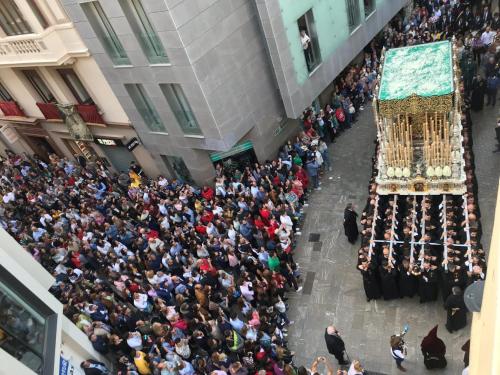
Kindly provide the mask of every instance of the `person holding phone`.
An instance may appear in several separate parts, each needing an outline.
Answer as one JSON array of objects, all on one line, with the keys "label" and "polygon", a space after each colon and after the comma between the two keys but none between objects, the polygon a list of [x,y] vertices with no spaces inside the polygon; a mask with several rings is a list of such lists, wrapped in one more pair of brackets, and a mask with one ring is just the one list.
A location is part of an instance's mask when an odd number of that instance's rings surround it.
[{"label": "person holding phone", "polygon": [[396,362],[397,366],[397,367],[400,371],[405,372],[407,371],[405,367],[402,366],[402,362],[405,360],[406,356],[406,346],[405,346],[403,338],[399,335],[392,335],[390,339],[391,352],[392,356]]},{"label": "person holding phone", "polygon": [[318,371],[318,367],[321,363],[322,364],[326,367],[327,370],[326,375],[334,375],[334,369],[332,363],[329,361],[323,356],[318,356],[313,362],[311,366],[311,375],[321,374]]}]

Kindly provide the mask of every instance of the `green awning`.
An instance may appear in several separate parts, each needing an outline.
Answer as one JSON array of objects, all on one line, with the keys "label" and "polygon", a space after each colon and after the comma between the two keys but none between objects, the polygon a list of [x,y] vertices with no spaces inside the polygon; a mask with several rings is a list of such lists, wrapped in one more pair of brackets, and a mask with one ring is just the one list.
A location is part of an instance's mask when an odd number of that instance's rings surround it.
[{"label": "green awning", "polygon": [[235,146],[229,150],[224,152],[218,152],[212,153],[210,154],[210,158],[212,162],[215,162],[243,152],[248,150],[253,149],[253,145],[251,141],[246,141],[236,146]]}]

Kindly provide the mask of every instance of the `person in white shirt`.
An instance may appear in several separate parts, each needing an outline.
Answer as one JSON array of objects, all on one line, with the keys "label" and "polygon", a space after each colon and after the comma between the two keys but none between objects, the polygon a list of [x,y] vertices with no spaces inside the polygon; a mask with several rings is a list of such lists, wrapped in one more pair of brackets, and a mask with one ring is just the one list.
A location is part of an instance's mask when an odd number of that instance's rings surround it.
[{"label": "person in white shirt", "polygon": [[405,359],[406,355],[406,350],[404,342],[401,336],[396,335],[392,335],[390,340],[391,350],[391,354],[394,360],[396,361],[397,367],[400,371],[405,372],[406,372],[406,368],[402,367],[402,363]]},{"label": "person in white shirt", "polygon": [[134,296],[134,306],[138,308],[139,310],[144,311],[148,309],[148,298],[146,294],[140,293],[135,293]]},{"label": "person in white shirt", "polygon": [[285,226],[286,230],[290,232],[292,232],[293,228],[293,224],[292,220],[288,214],[287,215],[286,211],[282,211],[280,217],[280,223]]},{"label": "person in white shirt", "polygon": [[493,43],[496,33],[497,32],[492,31],[490,26],[488,26],[481,36],[480,41],[481,39],[481,41],[485,47],[489,47]]},{"label": "person in white shirt", "polygon": [[309,36],[307,35],[306,30],[304,30],[304,29],[300,31],[300,38],[305,57],[308,70],[311,71],[312,54],[311,53],[311,40]]}]

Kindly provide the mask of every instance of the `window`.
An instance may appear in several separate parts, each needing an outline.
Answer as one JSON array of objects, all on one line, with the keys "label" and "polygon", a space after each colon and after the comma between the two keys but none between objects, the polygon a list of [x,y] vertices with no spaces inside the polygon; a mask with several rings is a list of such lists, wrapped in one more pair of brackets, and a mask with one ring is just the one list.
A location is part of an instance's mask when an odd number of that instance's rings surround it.
[{"label": "window", "polygon": [[0,25],[7,36],[11,36],[15,35],[28,34],[33,32],[30,26],[24,18],[22,14],[14,1],[15,0],[0,0]]},{"label": "window", "polygon": [[37,71],[33,70],[24,70],[22,71],[26,78],[30,83],[37,93],[42,101],[46,103],[55,103],[56,99],[40,76]]},{"label": "window", "polygon": [[303,50],[306,63],[308,71],[311,72],[320,64],[321,58],[318,40],[316,30],[312,9],[311,9],[299,18],[297,22],[298,26],[301,45]]},{"label": "window", "polygon": [[0,97],[1,101],[7,102],[14,101],[14,100],[8,91],[2,83],[0,83]]},{"label": "window", "polygon": [[148,128],[154,132],[167,132],[161,120],[159,115],[150,99],[141,84],[125,84],[125,87],[133,102]]},{"label": "window", "polygon": [[375,4],[376,0],[364,0],[364,10],[365,18],[367,18],[375,9]]},{"label": "window", "polygon": [[153,64],[168,63],[169,61],[162,44],[142,5],[140,0],[119,0],[121,6],[127,19],[139,41],[140,45],[147,57],[149,62]]},{"label": "window", "polygon": [[37,374],[45,374],[54,373],[54,360],[56,341],[55,333],[57,325],[57,315],[15,278],[4,268],[0,266],[0,332],[3,336],[0,340],[0,347]]},{"label": "window", "polygon": [[160,155],[169,172],[171,178],[175,178],[180,180],[185,183],[194,184],[191,174],[188,169],[182,157],[176,156],[164,155]]},{"label": "window", "polygon": [[352,32],[355,28],[359,26],[360,22],[361,22],[360,17],[359,0],[346,0],[347,13],[349,30]]},{"label": "window", "polygon": [[110,58],[115,65],[130,65],[130,62],[126,53],[116,33],[98,1],[81,3],[82,8],[94,31]]},{"label": "window", "polygon": [[77,75],[72,69],[58,69],[59,73],[66,84],[79,104],[95,104]]},{"label": "window", "polygon": [[41,11],[38,5],[36,0],[26,0],[27,2],[40,24],[44,29],[48,27],[50,25],[49,24],[43,13]]},{"label": "window", "polygon": [[202,135],[201,130],[182,88],[179,84],[160,84],[160,87],[171,109],[175,116],[180,127],[185,134],[194,135]]}]

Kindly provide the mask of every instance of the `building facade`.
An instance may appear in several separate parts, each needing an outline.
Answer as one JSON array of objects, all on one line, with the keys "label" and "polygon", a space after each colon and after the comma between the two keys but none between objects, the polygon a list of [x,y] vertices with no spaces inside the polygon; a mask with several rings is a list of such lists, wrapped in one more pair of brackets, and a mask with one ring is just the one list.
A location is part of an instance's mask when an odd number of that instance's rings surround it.
[{"label": "building facade", "polygon": [[[289,119],[297,119],[301,113],[332,81],[336,76],[363,48],[366,44],[402,6],[406,1],[357,1],[357,6],[351,0],[203,0],[62,0],[63,5],[138,132],[142,141],[152,153],[158,167],[170,175],[193,179],[200,183],[211,180],[214,175],[214,164],[221,162],[237,162],[241,165],[258,159],[263,160],[275,155],[280,145],[299,128]],[[300,41],[300,30],[304,25],[313,38],[314,65],[309,73]],[[365,19],[363,3],[373,6]],[[358,23],[355,28],[347,28],[351,17]],[[309,12],[309,18],[302,17]]]},{"label": "building facade", "polygon": [[107,360],[94,350],[86,335],[73,324],[63,313],[63,306],[48,290],[55,280],[43,267],[4,230],[0,228],[0,374],[38,375],[68,374],[83,375],[83,371],[80,367],[81,362],[88,359],[94,359],[110,365]]},{"label": "building facade", "polygon": [[[408,4],[407,0],[255,0],[279,89],[288,118],[298,118],[303,110],[316,100],[320,99],[321,104],[331,97],[333,90],[331,83],[342,71],[370,42],[399,11]],[[309,47],[305,50],[301,40],[301,30],[310,38]]]},{"label": "building facade", "polygon": [[[0,81],[0,150],[8,148],[16,152],[36,153],[44,157],[51,153],[67,156],[79,154],[103,158],[116,171],[124,170],[131,161],[137,160],[149,175],[165,174],[201,184],[212,180],[216,163],[240,166],[274,157],[280,145],[297,131],[296,121],[304,109],[314,103],[323,105],[331,94],[333,80],[382,28],[406,4],[405,0],[102,0],[5,0],[0,8]],[[82,119],[87,134],[79,139],[60,110],[59,105],[67,106]],[[304,51],[301,32],[309,38],[308,48]]]},{"label": "building facade", "polygon": [[482,296],[482,301],[479,312],[473,312],[470,347],[469,374],[473,375],[478,374],[496,374],[500,373],[500,357],[498,354],[500,351],[500,278],[498,272],[500,268],[500,188],[497,194],[496,205],[491,243],[489,247],[487,267],[488,271],[484,285],[484,290]]},{"label": "building facade", "polygon": [[[139,137],[95,61],[59,2],[55,0],[5,0],[0,3],[0,111],[4,114],[0,118],[0,151],[9,150],[39,155],[45,161],[51,153],[68,157],[83,155],[90,159],[100,157],[115,171],[127,170],[130,161],[137,161],[151,174],[159,173],[149,153],[142,144],[129,151],[125,145]],[[91,136],[87,140],[77,138],[59,108],[61,104],[78,115],[78,120]]]}]

